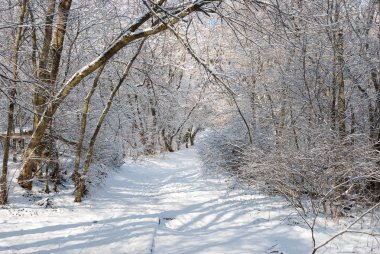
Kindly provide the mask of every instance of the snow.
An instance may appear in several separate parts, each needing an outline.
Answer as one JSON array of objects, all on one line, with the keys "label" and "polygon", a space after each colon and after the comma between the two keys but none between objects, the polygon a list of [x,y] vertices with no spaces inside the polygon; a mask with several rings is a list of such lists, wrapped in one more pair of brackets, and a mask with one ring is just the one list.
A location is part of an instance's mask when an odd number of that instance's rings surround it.
[{"label": "snow", "polygon": [[[73,203],[72,191],[68,189],[58,194],[43,194],[38,192],[19,199],[20,190],[16,186],[10,198],[10,205],[0,211],[0,253],[159,253],[163,254],[194,253],[311,253],[312,247],[311,232],[293,209],[281,197],[270,197],[250,189],[233,188],[226,179],[203,175],[195,147],[177,152],[136,162],[128,161],[101,186],[81,204]],[[317,253],[380,253],[379,244],[369,235],[344,235],[322,249]],[[326,228],[324,222],[317,228],[316,237],[319,244],[344,227],[345,221],[338,223],[329,222]]]}]

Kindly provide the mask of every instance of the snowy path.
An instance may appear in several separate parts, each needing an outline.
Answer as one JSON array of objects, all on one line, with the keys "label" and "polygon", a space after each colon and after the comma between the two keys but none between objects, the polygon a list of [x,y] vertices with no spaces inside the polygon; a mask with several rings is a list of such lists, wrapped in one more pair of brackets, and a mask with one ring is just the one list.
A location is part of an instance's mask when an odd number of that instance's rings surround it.
[{"label": "snowy path", "polygon": [[[100,188],[94,196],[81,204],[73,204],[71,194],[66,197],[71,199],[54,200],[54,208],[42,209],[36,205],[32,208],[13,207],[9,209],[0,209],[0,253],[143,253],[167,254],[188,253],[310,253],[311,247],[310,233],[304,224],[296,217],[294,212],[278,199],[236,190],[228,190],[224,181],[215,179],[206,179],[201,176],[200,164],[194,148],[137,163],[128,163],[110,177],[105,186]],[[346,242],[340,242],[339,246],[332,244],[321,253],[344,253],[343,249],[350,251],[360,250],[366,253],[373,243],[366,236],[361,239],[356,238],[354,242],[348,238]],[[348,242],[354,243],[361,240],[366,249],[352,247]],[[325,231],[320,233],[320,240],[326,238]]]}]

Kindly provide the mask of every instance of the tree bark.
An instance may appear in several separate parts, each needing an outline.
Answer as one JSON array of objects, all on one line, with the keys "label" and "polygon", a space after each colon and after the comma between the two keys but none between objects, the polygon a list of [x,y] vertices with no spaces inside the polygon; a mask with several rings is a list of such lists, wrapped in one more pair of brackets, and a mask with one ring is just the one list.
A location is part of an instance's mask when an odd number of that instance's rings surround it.
[{"label": "tree bark", "polygon": [[[33,90],[34,92],[32,100],[34,109],[33,130],[35,130],[45,110],[46,106],[49,96],[49,87],[48,83],[50,82],[48,67],[49,54],[53,31],[53,26],[54,16],[56,4],[56,0],[49,0],[46,14],[43,44],[41,49],[40,56],[38,62],[38,68],[37,65],[37,58],[36,60],[37,48],[36,35],[33,22],[33,13],[29,5],[29,13],[31,17],[32,21],[32,51],[32,62],[36,77],[39,82],[33,86]],[[45,148],[42,143],[34,149],[33,161],[28,164],[30,172],[35,172],[39,177],[43,177],[43,173],[41,170],[40,159]],[[30,181],[30,189],[32,183]]]},{"label": "tree bark", "polygon": [[[42,83],[35,86],[36,92],[33,97],[33,103],[35,107],[34,126],[35,133],[37,130],[37,126],[45,114],[48,115],[50,109],[47,106],[49,100],[54,92],[54,88],[59,68],[61,56],[66,30],[66,26],[70,8],[71,6],[71,0],[61,0],[58,7],[56,23],[56,29],[53,34],[53,27],[55,8],[55,0],[49,0],[48,9],[46,17],[44,40],[38,67],[38,78]],[[31,152],[29,149],[29,145],[25,155],[26,156],[24,160],[34,160],[23,164],[23,169],[20,173],[18,180],[21,186],[27,189],[32,189],[32,184],[31,180],[33,170],[37,170],[40,168],[39,161],[45,149],[47,148],[41,140],[47,127],[53,128],[51,127],[53,113],[51,117],[45,118],[46,124],[45,130],[40,134],[41,138]],[[48,154],[52,154],[51,150]],[[49,61],[49,54],[51,58]]]},{"label": "tree bark", "polygon": [[168,134],[166,134],[165,129],[161,129],[163,130],[161,132],[164,143],[164,150],[170,152],[174,152],[174,150],[172,145],[173,137],[175,136]]},{"label": "tree bark", "polygon": [[346,109],[345,90],[344,73],[343,75],[344,69],[344,46],[343,33],[343,29],[339,29],[338,33],[337,34],[337,44],[336,46],[337,50],[337,54],[338,66],[339,68],[337,76],[338,94],[338,113],[339,133],[341,138],[344,138],[347,134],[347,130],[345,120],[346,122]]},{"label": "tree bark", "polygon": [[122,76],[117,85],[113,90],[101,115],[99,119],[94,132],[91,138],[89,147],[84,164],[83,168],[83,172],[78,182],[76,196],[74,202],[81,202],[84,192],[86,188],[86,179],[89,169],[93,153],[96,140],[105,118],[107,115],[112,105],[113,100],[122,84],[123,84],[128,75],[131,68],[134,62],[141,51],[142,48],[145,41],[145,38],[140,44],[137,51],[128,64]]},{"label": "tree bark", "polygon": [[[40,54],[38,69],[36,69],[36,73],[37,77],[41,82],[34,86],[33,103],[35,109],[33,128],[35,130],[37,126],[39,121],[43,115],[47,100],[47,88],[45,82],[48,81],[48,76],[47,64],[50,50],[50,46],[52,38],[53,28],[53,24],[55,8],[56,0],[49,0],[48,7],[46,15],[44,35],[43,45]],[[32,42],[33,42],[33,50],[32,58],[33,64],[37,68],[35,56],[37,53],[33,51],[37,50],[34,45],[36,42],[34,36],[37,36],[34,34]],[[31,10],[29,10],[31,17],[33,15]]]},{"label": "tree bark", "polygon": [[[371,79],[375,88],[376,92],[376,97],[375,104],[372,117],[371,128],[371,136],[375,142],[375,146],[379,151],[380,149],[380,74],[380,65],[376,65],[378,66],[372,66],[370,73],[371,75]],[[377,25],[377,38],[380,39],[380,28],[375,22],[375,25]],[[380,13],[380,0],[378,0],[377,7],[377,13]],[[370,24],[372,25],[373,24],[374,16],[375,12],[373,12],[371,18]],[[368,44],[367,47],[365,48],[368,48]]]},{"label": "tree bark", "polygon": [[[7,134],[4,143],[4,152],[3,159],[2,174],[0,180],[0,204],[4,204],[7,203],[8,197],[8,188],[7,184],[8,164],[10,143],[10,138],[14,129],[14,112],[16,101],[16,85],[12,83],[9,94],[8,119]],[[15,43],[14,44],[12,60],[13,68],[13,80],[17,80],[18,76],[18,55],[21,42],[22,33],[23,29],[22,25],[23,25],[25,17],[25,12],[27,0],[23,0],[20,4],[20,16],[19,25],[16,31]]]},{"label": "tree bark", "polygon": [[76,184],[77,183],[79,174],[79,170],[81,155],[83,142],[86,130],[87,124],[87,117],[89,105],[92,97],[99,83],[100,76],[104,69],[105,65],[103,65],[98,71],[96,76],[93,82],[93,84],[85,99],[84,105],[83,105],[81,117],[80,132],[80,136],[77,145],[76,151],[76,155],[74,167],[74,171],[72,177],[72,178]]},{"label": "tree bark", "polygon": [[202,128],[198,127],[196,128],[191,132],[190,133],[190,145],[193,146],[195,145],[195,140],[196,136],[199,132],[200,130],[201,132]]}]

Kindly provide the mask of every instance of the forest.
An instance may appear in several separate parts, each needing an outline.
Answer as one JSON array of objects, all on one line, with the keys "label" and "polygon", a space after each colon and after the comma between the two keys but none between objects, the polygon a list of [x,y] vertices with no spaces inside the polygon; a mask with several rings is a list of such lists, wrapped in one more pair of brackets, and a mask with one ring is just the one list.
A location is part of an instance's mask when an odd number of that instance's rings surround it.
[{"label": "forest", "polygon": [[[360,219],[379,210],[380,198],[380,0],[96,0],[0,0],[0,154],[2,158],[0,185],[0,205],[13,205],[10,196],[59,193],[70,185],[72,189],[71,202],[80,203],[113,171],[129,159],[140,160],[196,147],[205,173],[227,177],[237,185],[252,187],[269,196],[279,196],[287,200],[302,218],[315,218],[307,225],[313,231],[316,218],[321,215],[328,221],[351,216]],[[319,248],[314,239],[314,254]],[[23,192],[12,192],[17,186]]]}]

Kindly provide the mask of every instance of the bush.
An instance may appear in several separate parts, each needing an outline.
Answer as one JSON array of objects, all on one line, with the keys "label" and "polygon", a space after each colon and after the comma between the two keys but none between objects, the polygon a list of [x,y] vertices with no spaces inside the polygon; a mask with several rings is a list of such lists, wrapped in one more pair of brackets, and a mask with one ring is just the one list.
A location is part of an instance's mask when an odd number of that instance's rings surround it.
[{"label": "bush", "polygon": [[[370,139],[363,135],[351,135],[342,139],[336,136],[332,131],[325,130],[315,130],[311,132],[301,148],[280,142],[273,146],[273,140],[269,139],[252,145],[248,144],[243,128],[230,127],[221,131],[209,130],[201,137],[199,151],[204,164],[204,168],[211,172],[227,174],[235,177],[237,181],[246,183],[269,193],[283,195],[294,205],[302,209],[305,214],[309,211],[318,214],[323,207],[326,217],[329,213],[333,218],[347,214],[357,208],[368,206],[380,201],[380,186],[379,153],[374,147]],[[261,144],[270,144],[265,147]]]}]

